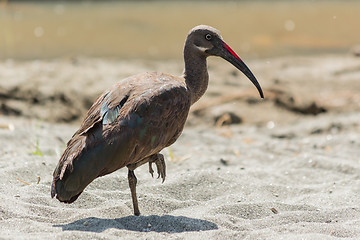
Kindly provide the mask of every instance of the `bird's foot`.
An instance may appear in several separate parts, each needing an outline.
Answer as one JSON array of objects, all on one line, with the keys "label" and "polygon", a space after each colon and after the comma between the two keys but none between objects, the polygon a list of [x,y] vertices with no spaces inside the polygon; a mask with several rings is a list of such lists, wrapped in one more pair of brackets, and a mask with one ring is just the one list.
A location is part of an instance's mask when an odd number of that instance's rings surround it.
[{"label": "bird's foot", "polygon": [[149,161],[149,171],[153,178],[154,169],[153,171],[152,167],[152,163],[155,163],[157,168],[158,177],[157,178],[161,177],[163,182],[165,181],[166,173],[166,167],[163,155],[161,154],[155,154]]}]

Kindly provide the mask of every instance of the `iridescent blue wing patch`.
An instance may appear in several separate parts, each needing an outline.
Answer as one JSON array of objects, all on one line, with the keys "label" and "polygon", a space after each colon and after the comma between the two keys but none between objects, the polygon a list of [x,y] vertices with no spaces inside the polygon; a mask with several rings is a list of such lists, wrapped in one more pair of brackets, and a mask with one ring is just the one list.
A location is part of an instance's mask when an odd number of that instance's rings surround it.
[{"label": "iridescent blue wing patch", "polygon": [[129,96],[126,95],[120,102],[120,103],[113,108],[109,108],[109,105],[111,97],[112,92],[108,92],[110,93],[107,93],[104,99],[104,102],[101,107],[100,113],[102,117],[102,123],[103,125],[108,124],[110,124],[116,120],[119,115],[120,111],[120,110],[126,102],[128,100]]}]

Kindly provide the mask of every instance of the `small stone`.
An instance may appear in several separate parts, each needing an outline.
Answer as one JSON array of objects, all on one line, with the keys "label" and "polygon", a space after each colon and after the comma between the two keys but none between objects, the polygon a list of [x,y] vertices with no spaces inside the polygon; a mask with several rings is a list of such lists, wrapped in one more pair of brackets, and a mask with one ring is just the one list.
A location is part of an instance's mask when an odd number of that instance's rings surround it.
[{"label": "small stone", "polygon": [[229,161],[227,160],[223,160],[225,159],[221,158],[220,161],[223,165],[227,166],[229,163]]},{"label": "small stone", "polygon": [[88,221],[85,221],[83,224],[84,226],[88,226],[89,225]]},{"label": "small stone", "polygon": [[221,114],[216,116],[214,120],[215,122],[215,126],[218,127],[234,124],[239,124],[243,122],[242,118],[236,115],[235,113],[231,112],[225,112]]},{"label": "small stone", "polygon": [[274,208],[269,209],[275,214],[278,214],[278,210]]}]

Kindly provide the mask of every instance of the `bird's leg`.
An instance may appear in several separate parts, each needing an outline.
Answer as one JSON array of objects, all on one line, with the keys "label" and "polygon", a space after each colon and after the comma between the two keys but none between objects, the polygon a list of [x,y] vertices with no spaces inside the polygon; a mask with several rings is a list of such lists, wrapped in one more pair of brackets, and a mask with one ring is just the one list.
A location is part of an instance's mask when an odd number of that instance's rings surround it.
[{"label": "bird's leg", "polygon": [[158,178],[160,177],[164,180],[162,182],[166,181],[165,180],[166,174],[166,167],[164,159],[164,157],[162,154],[158,153],[150,156],[136,163],[127,165],[128,169],[130,169],[134,171],[136,168],[146,163],[149,163],[149,171],[153,178],[153,175],[154,171],[152,167],[152,163],[155,163],[157,168]]},{"label": "bird's leg", "polygon": [[163,180],[162,182],[166,181],[165,180],[166,174],[166,167],[163,155],[161,154],[155,154],[145,159],[144,159],[139,162],[132,164],[127,165],[128,171],[128,179],[129,185],[131,192],[132,199],[134,211],[134,215],[139,216],[140,212],[138,206],[138,202],[136,194],[136,189],[137,179],[134,173],[134,170],[138,167],[148,162],[149,162],[149,171],[153,177],[154,172],[152,168],[152,163],[155,163],[157,167],[158,179],[160,176]]},{"label": "bird's leg", "polygon": [[140,214],[140,212],[138,206],[138,202],[136,194],[136,189],[137,179],[134,173],[134,171],[129,169],[128,172],[128,178],[129,186],[131,191],[133,206],[134,211],[134,215],[139,216]]},{"label": "bird's leg", "polygon": [[149,159],[153,156],[149,156],[151,157],[148,157],[144,159],[143,159],[140,161],[133,164],[131,164],[127,165],[127,168],[133,170],[133,171],[137,168],[144,164],[149,162]]},{"label": "bird's leg", "polygon": [[161,154],[155,154],[149,157],[149,171],[152,176],[154,172],[152,168],[152,163],[155,163],[157,168],[158,178],[161,177],[163,182],[165,181],[166,173],[166,167],[164,159],[164,156]]}]

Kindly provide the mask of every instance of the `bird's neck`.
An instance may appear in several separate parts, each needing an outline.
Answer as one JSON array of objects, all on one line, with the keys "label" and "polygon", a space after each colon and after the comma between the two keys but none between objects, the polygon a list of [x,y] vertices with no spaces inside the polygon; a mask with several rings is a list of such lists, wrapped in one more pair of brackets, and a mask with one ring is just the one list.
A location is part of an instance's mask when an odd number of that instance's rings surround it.
[{"label": "bird's neck", "polygon": [[201,96],[205,93],[206,89],[207,89],[209,76],[208,75],[206,57],[200,55],[193,49],[188,49],[186,46],[184,49],[184,55],[185,67],[183,76],[185,79],[186,85],[190,92],[191,96],[191,104],[192,104],[199,100]]}]

